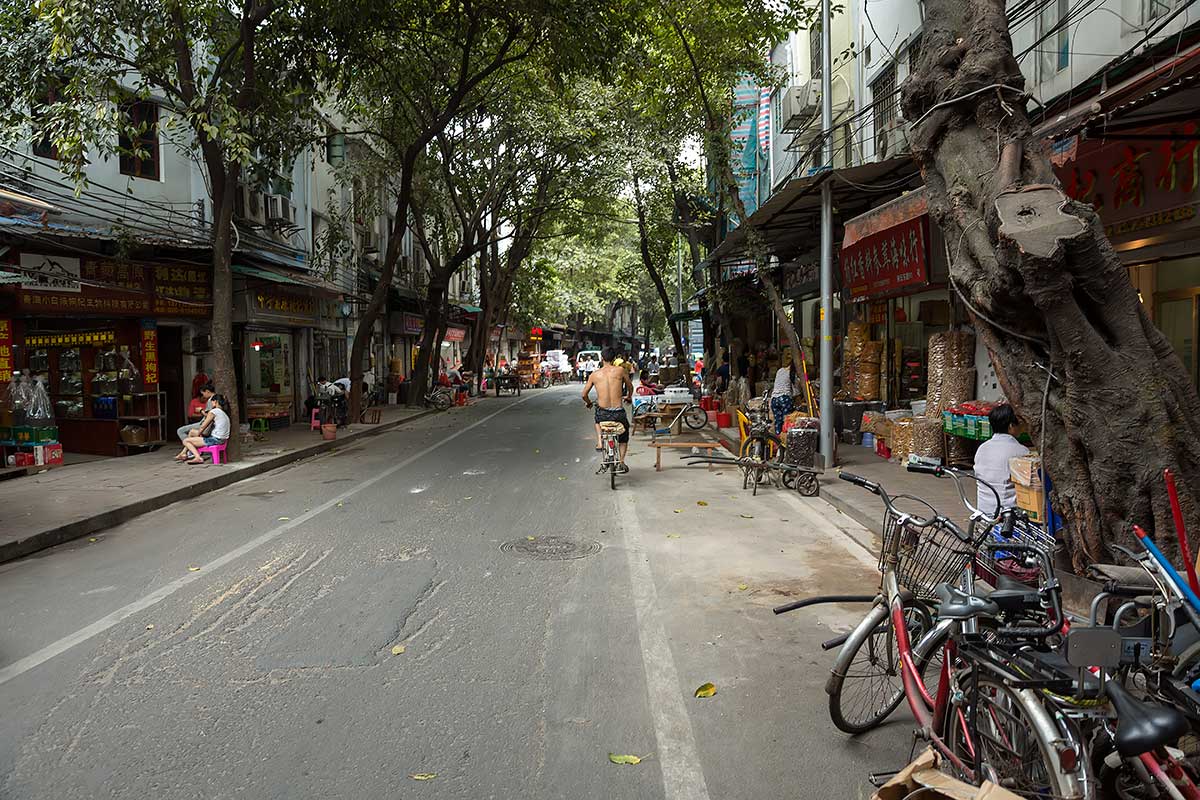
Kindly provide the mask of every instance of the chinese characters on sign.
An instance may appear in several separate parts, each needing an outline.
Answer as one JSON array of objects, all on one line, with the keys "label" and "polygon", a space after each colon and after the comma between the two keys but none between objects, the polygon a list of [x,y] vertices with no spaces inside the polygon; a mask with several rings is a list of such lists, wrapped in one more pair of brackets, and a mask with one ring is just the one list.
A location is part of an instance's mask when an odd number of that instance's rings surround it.
[{"label": "chinese characters on sign", "polygon": [[158,265],[153,268],[154,286],[154,313],[166,315],[205,316],[210,312],[212,301],[211,284],[208,271],[202,268],[170,265]]},{"label": "chinese characters on sign", "polygon": [[1197,133],[1200,128],[1195,121],[1180,125],[1161,125],[1142,129],[1148,139],[1096,140],[1083,142],[1060,163],[1055,161],[1055,168],[1065,193],[1074,200],[1089,205],[1099,213],[1107,235],[1116,239],[1163,225],[1192,220],[1200,203],[1200,153],[1198,149]]},{"label": "chinese characters on sign", "polygon": [[14,364],[12,348],[12,324],[11,320],[5,319],[0,319],[0,379],[8,380],[14,370]]},{"label": "chinese characters on sign", "polygon": [[144,320],[141,333],[142,358],[143,374],[144,383],[148,386],[157,384],[159,379],[158,368],[157,331],[153,320]]},{"label": "chinese characters on sign", "polygon": [[24,310],[42,313],[105,316],[145,316],[150,315],[206,317],[211,314],[211,272],[203,268],[133,263],[110,260],[78,260],[31,254],[21,254],[21,267],[26,276],[17,290],[18,305]]},{"label": "chinese characters on sign", "polygon": [[424,325],[423,318],[417,315],[409,313],[404,313],[403,318],[403,330],[405,334],[417,336],[423,333]]},{"label": "chinese characters on sign", "polygon": [[260,291],[255,296],[256,309],[282,315],[299,316],[315,316],[317,309],[315,298],[279,292],[270,292]]},{"label": "chinese characters on sign", "polygon": [[928,217],[923,215],[902,222],[862,238],[842,250],[840,260],[844,285],[849,292],[852,300],[886,297],[908,287],[923,285],[928,282]]},{"label": "chinese characters on sign", "polygon": [[150,309],[149,300],[143,297],[136,298],[105,296],[41,294],[31,293],[23,293],[20,297],[22,307],[31,310],[42,310],[56,312],[79,312],[92,314],[103,312],[124,315],[149,313]]},{"label": "chinese characters on sign", "polygon": [[115,338],[114,331],[83,331],[55,334],[30,334],[25,337],[25,346],[30,348],[39,347],[68,347],[91,346],[96,347],[114,344]]},{"label": "chinese characters on sign", "polygon": [[446,328],[445,342],[461,342],[465,340],[466,329],[458,326],[451,325]]}]

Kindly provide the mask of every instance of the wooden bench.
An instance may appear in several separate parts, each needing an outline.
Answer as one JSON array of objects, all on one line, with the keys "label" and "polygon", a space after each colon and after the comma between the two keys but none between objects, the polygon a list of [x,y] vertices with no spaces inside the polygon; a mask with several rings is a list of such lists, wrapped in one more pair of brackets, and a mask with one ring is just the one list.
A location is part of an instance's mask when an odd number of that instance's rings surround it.
[{"label": "wooden bench", "polygon": [[[706,441],[690,441],[686,442],[678,441],[653,441],[650,445],[656,449],[656,471],[661,471],[661,453],[663,448],[674,448],[672,449],[685,448],[689,449],[696,448],[705,451],[711,456],[715,450],[721,448],[720,444],[716,442]],[[708,469],[712,469],[711,463]]]}]

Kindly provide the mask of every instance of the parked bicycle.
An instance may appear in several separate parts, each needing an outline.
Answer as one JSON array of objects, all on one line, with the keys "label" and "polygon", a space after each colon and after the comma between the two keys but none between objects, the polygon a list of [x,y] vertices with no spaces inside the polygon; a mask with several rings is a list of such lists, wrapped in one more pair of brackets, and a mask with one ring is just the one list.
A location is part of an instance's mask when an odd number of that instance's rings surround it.
[{"label": "parked bicycle", "polygon": [[453,405],[454,401],[453,393],[451,388],[443,386],[434,386],[427,391],[423,399],[425,407],[433,407],[439,410],[447,410]]}]

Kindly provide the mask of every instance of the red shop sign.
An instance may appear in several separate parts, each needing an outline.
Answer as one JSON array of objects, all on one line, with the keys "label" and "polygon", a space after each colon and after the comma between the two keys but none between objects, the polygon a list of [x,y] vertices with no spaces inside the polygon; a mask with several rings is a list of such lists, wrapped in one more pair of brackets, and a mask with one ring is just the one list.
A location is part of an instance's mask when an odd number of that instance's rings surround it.
[{"label": "red shop sign", "polygon": [[461,342],[465,340],[466,329],[458,326],[448,326],[446,332],[445,341],[452,342]]},{"label": "red shop sign", "polygon": [[843,284],[853,301],[897,295],[910,288],[926,285],[928,281],[928,256],[929,224],[927,215],[922,214],[866,236],[843,248],[840,256]]}]

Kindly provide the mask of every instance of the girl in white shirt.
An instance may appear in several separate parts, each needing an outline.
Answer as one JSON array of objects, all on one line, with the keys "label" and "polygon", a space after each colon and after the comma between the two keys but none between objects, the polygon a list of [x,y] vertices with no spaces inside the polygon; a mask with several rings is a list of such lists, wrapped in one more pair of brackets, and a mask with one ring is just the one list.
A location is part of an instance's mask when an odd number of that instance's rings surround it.
[{"label": "girl in white shirt", "polygon": [[199,447],[225,445],[230,435],[231,422],[228,412],[228,401],[224,396],[219,394],[212,397],[212,407],[200,428],[205,428],[211,420],[212,428],[209,435],[203,436],[189,436],[183,443],[191,458],[185,462],[191,465],[201,465],[205,463],[198,450]]}]

